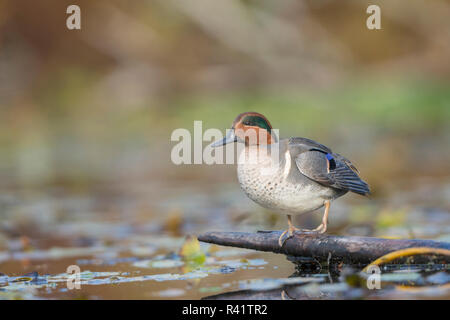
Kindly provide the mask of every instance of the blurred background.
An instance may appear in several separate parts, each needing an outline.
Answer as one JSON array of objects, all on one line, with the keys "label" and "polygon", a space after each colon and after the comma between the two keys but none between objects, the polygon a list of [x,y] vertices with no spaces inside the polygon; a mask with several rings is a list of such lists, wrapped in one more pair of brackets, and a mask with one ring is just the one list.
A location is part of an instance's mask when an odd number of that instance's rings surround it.
[{"label": "blurred background", "polygon": [[[213,1],[203,0],[181,1],[171,0],[127,2],[112,0],[83,1],[43,0],[33,2],[1,0],[0,5],[0,247],[7,251],[46,248],[59,244],[73,245],[73,240],[88,239],[96,243],[139,233],[184,235],[221,226],[225,229],[236,226],[245,230],[256,230],[250,226],[283,227],[285,222],[255,206],[239,192],[234,165],[173,165],[170,160],[172,130],[179,128],[193,129],[193,120],[203,120],[203,128],[228,128],[237,114],[246,111],[263,112],[283,137],[298,136],[314,139],[351,159],[374,190],[371,201],[352,195],[336,202],[336,218],[330,217],[331,227],[344,234],[349,233],[348,225],[359,227],[355,233],[363,235],[447,237],[450,205],[450,1],[376,1],[381,8],[381,30],[366,29],[367,7],[373,2],[357,0],[262,1],[244,0]],[[66,9],[72,3],[81,7],[81,30],[68,30]],[[300,223],[316,225],[321,214],[303,218]],[[11,272],[19,272],[15,265],[10,265]]]}]

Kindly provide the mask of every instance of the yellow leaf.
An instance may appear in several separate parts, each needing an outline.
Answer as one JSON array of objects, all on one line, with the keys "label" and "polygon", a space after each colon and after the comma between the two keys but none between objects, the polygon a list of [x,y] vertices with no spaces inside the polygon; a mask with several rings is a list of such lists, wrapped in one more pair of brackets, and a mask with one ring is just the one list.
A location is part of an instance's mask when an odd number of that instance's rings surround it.
[{"label": "yellow leaf", "polygon": [[188,235],[190,236],[187,236],[185,241],[181,248],[180,253],[180,255],[185,262],[188,263],[196,265],[202,265],[205,261],[205,255],[201,249],[200,244],[197,238],[194,236]]}]

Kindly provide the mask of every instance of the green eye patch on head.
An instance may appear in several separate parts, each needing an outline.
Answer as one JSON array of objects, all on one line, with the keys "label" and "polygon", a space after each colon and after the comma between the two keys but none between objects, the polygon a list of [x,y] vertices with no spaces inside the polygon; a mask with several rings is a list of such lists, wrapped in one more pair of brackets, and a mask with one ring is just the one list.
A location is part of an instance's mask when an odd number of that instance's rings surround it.
[{"label": "green eye patch on head", "polygon": [[269,132],[271,132],[271,128],[272,129],[269,123],[263,118],[259,116],[253,115],[248,115],[242,120],[242,124],[243,124],[247,126],[256,126],[264,129],[268,131]]}]

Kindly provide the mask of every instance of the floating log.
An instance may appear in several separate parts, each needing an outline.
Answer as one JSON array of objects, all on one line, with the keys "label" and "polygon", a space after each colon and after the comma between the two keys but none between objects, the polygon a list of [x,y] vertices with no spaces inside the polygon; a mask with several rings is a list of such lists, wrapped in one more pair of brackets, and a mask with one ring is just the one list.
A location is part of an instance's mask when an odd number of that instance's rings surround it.
[{"label": "floating log", "polygon": [[[198,240],[209,243],[226,246],[230,246],[276,253],[296,257],[308,257],[323,261],[337,260],[345,263],[356,264],[367,264],[388,253],[402,249],[414,247],[424,247],[446,249],[450,250],[450,243],[430,240],[410,239],[387,239],[370,237],[326,235],[322,234],[298,233],[286,240],[282,247],[279,246],[278,239],[281,235],[281,231],[260,231],[256,233],[232,232],[208,232],[198,236]],[[447,256],[442,258],[447,262],[450,258]]]}]

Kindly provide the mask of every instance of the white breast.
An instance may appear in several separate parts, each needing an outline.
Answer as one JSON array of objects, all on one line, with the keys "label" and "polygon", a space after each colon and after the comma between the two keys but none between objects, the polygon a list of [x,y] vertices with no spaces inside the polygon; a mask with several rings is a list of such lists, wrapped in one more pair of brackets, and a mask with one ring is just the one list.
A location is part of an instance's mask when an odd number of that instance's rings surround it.
[{"label": "white breast", "polygon": [[[304,177],[300,179],[288,179],[291,169],[295,169],[289,153],[287,151],[282,158],[285,161],[275,161],[265,152],[260,149],[258,156],[256,147],[248,147],[246,153],[242,152],[239,158],[238,169],[238,177],[241,187],[248,197],[262,206],[283,214],[302,214],[320,208],[323,204],[325,199],[329,197],[329,190],[313,182],[299,173],[298,176]],[[245,161],[251,158],[253,162]]]}]

